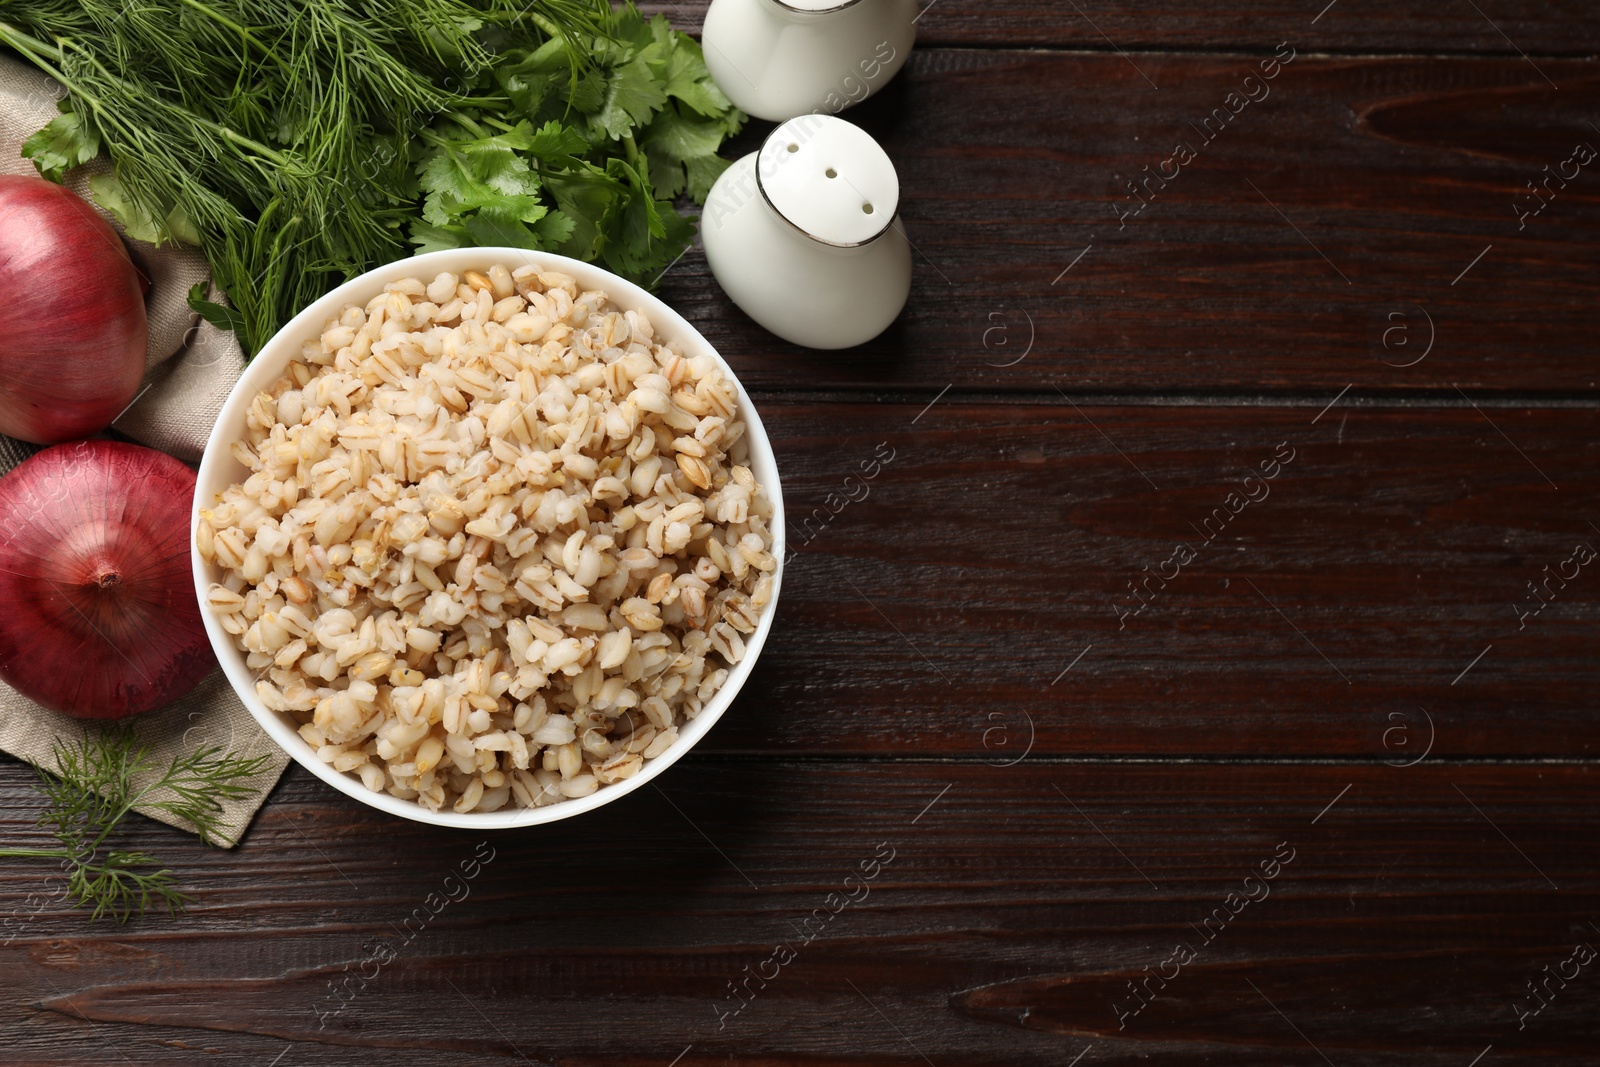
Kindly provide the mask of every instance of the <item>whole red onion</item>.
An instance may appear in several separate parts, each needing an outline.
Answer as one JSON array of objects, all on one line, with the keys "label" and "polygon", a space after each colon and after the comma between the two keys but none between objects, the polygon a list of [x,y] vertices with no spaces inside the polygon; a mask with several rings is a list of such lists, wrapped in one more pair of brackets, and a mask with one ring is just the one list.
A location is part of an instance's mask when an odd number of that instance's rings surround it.
[{"label": "whole red onion", "polygon": [[143,294],[143,280],[116,231],[85,201],[60,185],[36,177],[0,175],[0,305],[8,309],[5,337],[0,343],[0,433],[35,443],[49,444],[88,436],[106,427],[134,398],[145,368],[148,330]]},{"label": "whole red onion", "polygon": [[193,589],[189,557],[189,527],[196,475],[172,456],[144,447],[104,439],[51,447],[29,458],[0,480],[0,678],[37,703],[83,718],[118,718],[169,703],[191,690],[215,665]]}]

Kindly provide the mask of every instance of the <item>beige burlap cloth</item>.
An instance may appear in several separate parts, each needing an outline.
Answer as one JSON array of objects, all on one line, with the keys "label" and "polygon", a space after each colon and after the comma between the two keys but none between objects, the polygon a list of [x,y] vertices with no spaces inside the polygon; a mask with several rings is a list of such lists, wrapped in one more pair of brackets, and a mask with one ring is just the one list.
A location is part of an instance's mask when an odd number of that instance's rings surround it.
[{"label": "beige burlap cloth", "polygon": [[[149,349],[146,376],[138,398],[113,426],[124,435],[193,464],[198,461],[216,417],[245,363],[235,337],[199,319],[186,304],[189,287],[210,277],[204,257],[192,248],[129,243],[153,281],[148,297]],[[287,756],[266,736],[217,669],[192,693],[168,707],[151,711],[133,720],[136,734],[152,751],[152,760],[164,768],[175,754],[214,744],[246,756],[267,756],[267,769],[250,783],[253,791],[249,799],[226,802],[222,822],[226,844],[235,845],[287,763]],[[0,56],[0,174],[36,174],[32,163],[18,154],[23,140],[58,113],[55,103],[62,91],[51,79],[9,58]],[[80,722],[44,709],[0,682],[0,748],[43,768],[54,771],[53,742],[83,736]],[[37,449],[0,435],[0,475]],[[68,186],[87,198],[87,180],[98,164],[91,164],[69,174]],[[160,812],[147,812],[154,817],[172,822]]]}]

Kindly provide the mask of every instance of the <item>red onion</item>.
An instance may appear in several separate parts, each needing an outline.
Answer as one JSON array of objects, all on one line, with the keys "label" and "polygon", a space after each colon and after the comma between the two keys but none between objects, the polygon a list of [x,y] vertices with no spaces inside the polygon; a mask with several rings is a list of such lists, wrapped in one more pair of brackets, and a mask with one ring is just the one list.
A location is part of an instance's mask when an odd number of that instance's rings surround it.
[{"label": "red onion", "polygon": [[215,665],[192,585],[189,550],[190,511],[195,491],[196,475],[178,460],[149,448],[112,441],[95,440],[51,447],[24,461],[0,481],[0,678],[39,704],[83,718],[118,718],[170,703],[196,686]]},{"label": "red onion", "polygon": [[37,177],[0,175],[0,305],[8,309],[4,340],[0,344],[0,433],[35,443],[49,444],[88,436],[104,428],[133,400],[145,367],[148,331],[141,278],[118,234],[91,206],[68,189]]}]

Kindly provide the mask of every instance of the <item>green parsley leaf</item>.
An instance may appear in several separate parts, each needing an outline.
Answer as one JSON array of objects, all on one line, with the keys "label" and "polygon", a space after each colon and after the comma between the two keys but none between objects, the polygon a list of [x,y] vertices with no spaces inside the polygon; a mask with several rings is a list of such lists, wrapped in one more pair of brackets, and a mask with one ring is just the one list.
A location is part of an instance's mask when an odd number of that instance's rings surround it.
[{"label": "green parsley leaf", "polygon": [[560,211],[553,211],[532,226],[545,248],[558,248],[569,240],[575,228],[575,223],[571,217]]},{"label": "green parsley leaf", "polygon": [[209,322],[223,330],[236,331],[245,324],[243,317],[234,308],[207,300],[208,282],[198,282],[189,290],[187,300],[188,306]]},{"label": "green parsley leaf", "polygon": [[421,222],[414,222],[411,228],[409,239],[418,254],[470,246],[475,243],[464,227],[431,225]]},{"label": "green parsley leaf", "polygon": [[650,155],[652,181],[663,196],[675,196],[686,190],[698,202],[703,202],[715,180],[730,163],[715,154],[725,138],[721,124],[714,120],[704,120],[683,115],[676,108],[668,107],[652,123],[642,143]]},{"label": "green parsley leaf", "polygon": [[590,147],[588,141],[575,129],[551,120],[538,129],[529,139],[527,150],[532,156],[561,163],[568,167],[577,165],[577,157],[583,155]]},{"label": "green parsley leaf", "polygon": [[637,57],[612,71],[607,87],[605,105],[592,122],[618,141],[630,134],[632,130],[649,122],[651,118],[668,101],[665,89],[659,84],[648,63],[643,57]]},{"label": "green parsley leaf", "polygon": [[521,222],[511,218],[491,213],[479,213],[467,219],[464,225],[474,244],[481,246],[497,246],[520,247],[539,251],[543,246],[537,235]]},{"label": "green parsley leaf", "polygon": [[723,139],[723,133],[719,123],[684,116],[675,109],[666,109],[652,124],[642,144],[651,150],[658,150],[668,158],[681,163],[700,157],[715,154]]},{"label": "green parsley leaf", "polygon": [[732,165],[731,161],[714,154],[699,157],[686,161],[684,165],[687,179],[687,192],[698,203],[704,204],[712,187],[720,176]]},{"label": "green parsley leaf", "polygon": [[516,111],[530,119],[539,114],[550,96],[571,80],[571,73],[565,43],[559,39],[551,39],[539,47],[501,64],[493,70],[494,81],[508,98]]},{"label": "green parsley leaf", "polygon": [[32,159],[41,176],[60,183],[66,170],[90,161],[100,153],[100,141],[94,130],[74,112],[64,112],[27,138],[22,145],[20,155]]},{"label": "green parsley leaf", "polygon": [[547,184],[562,213],[573,223],[566,239],[555,249],[563,254],[586,261],[592,261],[598,258],[603,247],[599,223],[611,202],[618,194],[616,183],[609,181],[603,173],[586,170],[548,177]]},{"label": "green parsley leaf", "polygon": [[665,92],[703,116],[719,118],[729,111],[733,106],[711,78],[704,61],[701,44],[685,37],[673,48],[666,76]]},{"label": "green parsley leaf", "polygon": [[108,212],[120,223],[128,237],[158,245],[173,240],[193,245],[200,243],[200,235],[180,207],[174,206],[165,217],[159,220],[129,198],[116,173],[103,173],[90,176],[88,184],[94,202]]},{"label": "green parsley leaf", "polygon": [[431,225],[445,225],[466,211],[486,207],[512,218],[535,221],[545,213],[537,198],[541,181],[520,151],[528,147],[531,138],[525,124],[507,134],[444,145],[423,166],[419,176],[424,196],[422,218]]}]

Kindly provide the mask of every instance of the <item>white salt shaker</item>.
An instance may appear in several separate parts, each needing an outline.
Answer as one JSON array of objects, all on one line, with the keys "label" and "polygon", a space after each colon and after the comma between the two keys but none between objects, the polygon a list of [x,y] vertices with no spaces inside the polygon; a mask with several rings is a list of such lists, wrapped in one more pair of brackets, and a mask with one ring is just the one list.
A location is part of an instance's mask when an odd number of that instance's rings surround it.
[{"label": "white salt shaker", "polygon": [[777,122],[812,112],[833,114],[863,100],[891,80],[908,58],[915,38],[916,0],[712,0],[704,20],[702,39],[705,60],[714,81],[735,105],[757,117]]},{"label": "white salt shaker", "polygon": [[777,126],[759,150],[735,162],[715,183],[706,201],[700,228],[708,262],[718,283],[752,319],[784,339],[815,349],[840,349],[864,343],[883,331],[898,315],[910,294],[911,248],[897,215],[899,191],[896,169],[880,145],[864,130],[830,115],[806,115]]}]

